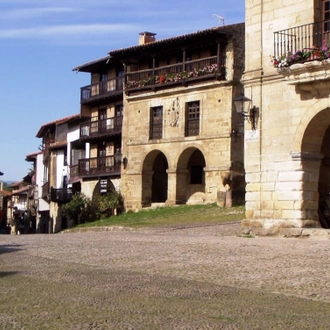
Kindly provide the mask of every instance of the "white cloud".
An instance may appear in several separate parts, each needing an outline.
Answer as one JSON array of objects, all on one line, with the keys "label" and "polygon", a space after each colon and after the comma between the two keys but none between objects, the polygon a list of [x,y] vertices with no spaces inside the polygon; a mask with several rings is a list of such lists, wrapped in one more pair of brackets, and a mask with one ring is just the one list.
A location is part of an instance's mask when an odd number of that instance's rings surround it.
[{"label": "white cloud", "polygon": [[31,8],[17,9],[5,11],[2,14],[3,19],[9,20],[18,19],[28,19],[40,17],[47,15],[58,14],[68,13],[79,12],[83,11],[83,10],[79,8],[61,7],[44,7],[40,8]]},{"label": "white cloud", "polygon": [[43,37],[54,36],[77,35],[102,35],[112,33],[116,33],[119,31],[136,31],[136,26],[127,24],[88,24],[86,25],[80,24],[76,25],[70,25],[48,26],[41,26],[32,28],[10,29],[6,29],[0,30],[0,39],[33,39]]}]

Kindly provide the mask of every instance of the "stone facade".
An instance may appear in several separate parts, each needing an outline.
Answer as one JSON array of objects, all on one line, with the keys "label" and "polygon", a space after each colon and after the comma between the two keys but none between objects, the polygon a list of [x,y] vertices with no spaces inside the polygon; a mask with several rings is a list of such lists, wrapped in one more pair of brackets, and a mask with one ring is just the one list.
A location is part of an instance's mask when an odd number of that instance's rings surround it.
[{"label": "stone facade", "polygon": [[[126,88],[124,96],[124,107],[125,111],[123,123],[122,153],[128,160],[127,168],[122,169],[121,191],[124,197],[126,210],[135,210],[161,203],[168,205],[198,203],[214,203],[229,189],[238,194],[244,192],[243,137],[237,133],[242,119],[235,111],[233,105],[233,99],[243,91],[240,82],[244,60],[244,23],[207,31],[186,36],[186,41],[181,41],[180,37],[133,47],[137,51],[133,53],[131,48],[110,52],[111,56],[122,60],[126,69]],[[185,65],[196,69],[197,61],[211,61],[212,49],[218,50],[213,58],[224,59],[225,76],[215,80],[216,74],[212,74],[196,79],[187,79],[182,83],[166,80],[166,76],[175,65]],[[148,70],[146,63],[160,63],[151,70],[163,72],[158,76],[149,76],[148,84],[153,78],[152,86],[145,86],[146,80],[139,82],[134,90],[133,85],[127,78],[137,68]],[[198,114],[197,130],[192,134],[187,131],[188,124],[187,113],[192,106]],[[203,46],[202,40],[208,38],[212,34],[211,41]],[[220,35],[226,29],[226,37]],[[134,68],[130,62],[138,63]],[[216,30],[217,38],[212,37]],[[136,76],[140,73],[137,69]]]},{"label": "stone facade", "polygon": [[[100,179],[93,179],[89,180],[85,180],[81,182],[81,190],[87,198],[91,199],[95,198],[93,197],[101,194],[100,189],[101,191],[100,184]],[[120,190],[120,178],[109,178],[107,179],[108,183],[107,182],[108,188],[107,186],[108,191],[115,191],[119,192]]]},{"label": "stone facade", "polygon": [[[305,1],[281,3],[274,1],[265,2],[260,0],[246,1],[246,51],[245,72],[243,78],[245,96],[249,97],[258,110],[257,130],[251,134],[249,124],[245,123],[245,146],[246,196],[246,219],[242,222],[243,230],[267,235],[278,234],[289,228],[320,227],[329,228],[329,221],[323,213],[330,190],[329,159],[330,152],[329,145],[330,102],[329,98],[330,80],[328,59],[322,62],[319,58],[314,61],[310,57],[307,62],[275,68],[271,57],[282,49],[281,55],[290,57],[299,50],[284,36],[292,35],[295,42],[299,43],[299,25],[306,25],[305,30],[310,31],[310,44],[301,46],[308,50],[313,47],[321,47],[315,33],[317,26],[315,20],[322,17],[322,1],[305,0]],[[324,36],[328,41],[328,34],[323,30]],[[277,33],[287,28],[285,32]]]}]

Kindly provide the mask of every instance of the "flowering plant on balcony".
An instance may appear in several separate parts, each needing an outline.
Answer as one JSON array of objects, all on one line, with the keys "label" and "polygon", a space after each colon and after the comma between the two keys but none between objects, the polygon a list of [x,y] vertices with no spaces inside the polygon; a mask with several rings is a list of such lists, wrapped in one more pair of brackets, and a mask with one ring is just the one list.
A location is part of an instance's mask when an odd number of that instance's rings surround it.
[{"label": "flowering plant on balcony", "polygon": [[283,68],[288,67],[294,64],[299,63],[303,63],[307,61],[318,60],[322,60],[330,58],[330,48],[324,39],[322,47],[317,47],[313,46],[312,48],[304,48],[303,50],[299,50],[294,53],[290,52],[284,55],[277,57],[272,57],[272,62],[275,67],[280,69]]},{"label": "flowering plant on balcony", "polygon": [[213,65],[206,66],[199,68],[192,68],[191,70],[174,73],[167,73],[149,77],[145,79],[137,80],[139,81],[132,80],[127,82],[125,87],[128,88],[135,88],[135,87],[139,88],[144,86],[158,84],[162,84],[168,82],[175,82],[190,78],[211,74],[215,74],[217,71],[217,64],[211,64]]}]

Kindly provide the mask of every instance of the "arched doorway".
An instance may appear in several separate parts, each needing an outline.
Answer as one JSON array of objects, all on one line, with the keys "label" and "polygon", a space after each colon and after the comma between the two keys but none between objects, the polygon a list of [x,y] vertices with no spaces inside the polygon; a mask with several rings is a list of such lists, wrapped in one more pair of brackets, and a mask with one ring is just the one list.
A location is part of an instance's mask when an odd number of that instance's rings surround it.
[{"label": "arched doorway", "polygon": [[105,178],[99,180],[96,185],[93,192],[93,196],[92,198],[93,200],[99,196],[115,191],[115,188],[113,183],[110,178]]},{"label": "arched doorway", "polygon": [[205,193],[205,173],[204,169],[206,165],[205,159],[203,154],[198,148],[192,147],[183,151],[179,158],[177,166],[177,177],[176,198],[178,204],[185,204],[190,201],[190,202],[195,203],[203,202]]},{"label": "arched doorway", "polygon": [[303,202],[301,207],[301,211],[305,212],[307,219],[318,221],[323,228],[330,228],[330,142],[330,107],[318,113],[317,113],[309,123],[304,133],[302,141],[300,157],[303,171]]},{"label": "arched doorway", "polygon": [[154,150],[148,154],[144,161],[143,167],[142,178],[142,206],[144,207],[149,206],[153,203],[165,203],[167,199],[168,193],[168,164],[166,156],[162,152],[158,150]]},{"label": "arched doorway", "polygon": [[319,192],[319,212],[320,223],[323,228],[330,229],[330,124],[325,133],[322,144],[321,151],[323,158],[321,162],[318,188]]}]

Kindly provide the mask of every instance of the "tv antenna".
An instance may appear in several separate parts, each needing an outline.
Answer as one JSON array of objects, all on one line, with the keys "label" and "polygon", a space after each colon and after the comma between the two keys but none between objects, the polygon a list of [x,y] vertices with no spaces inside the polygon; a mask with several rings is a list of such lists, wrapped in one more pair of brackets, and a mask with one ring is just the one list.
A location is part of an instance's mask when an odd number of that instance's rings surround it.
[{"label": "tv antenna", "polygon": [[219,15],[215,14],[211,15],[219,20],[219,23],[223,23],[221,24],[224,25],[224,22],[225,18]]}]

